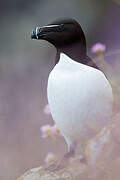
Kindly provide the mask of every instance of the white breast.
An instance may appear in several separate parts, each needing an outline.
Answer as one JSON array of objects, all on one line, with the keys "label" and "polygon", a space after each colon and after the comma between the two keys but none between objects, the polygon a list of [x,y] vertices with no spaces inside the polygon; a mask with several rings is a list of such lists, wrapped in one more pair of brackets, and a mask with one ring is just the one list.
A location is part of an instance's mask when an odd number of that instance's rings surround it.
[{"label": "white breast", "polygon": [[76,62],[72,60],[67,56],[65,54],[61,54],[59,63],[53,69],[49,76],[48,83],[48,99],[52,115],[55,122],[63,135],[67,141],[75,140],[80,143],[82,138],[84,140],[91,136],[95,131],[99,130],[108,123],[111,118],[112,112],[112,103],[113,99],[111,86],[106,78],[102,72],[96,69]]}]

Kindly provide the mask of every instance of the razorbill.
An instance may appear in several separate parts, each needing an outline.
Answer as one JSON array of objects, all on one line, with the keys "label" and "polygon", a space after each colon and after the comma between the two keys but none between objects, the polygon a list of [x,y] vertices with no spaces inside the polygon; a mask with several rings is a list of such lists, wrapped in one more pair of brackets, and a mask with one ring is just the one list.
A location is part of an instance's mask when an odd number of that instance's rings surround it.
[{"label": "razorbill", "polygon": [[74,155],[77,144],[78,144],[83,148],[87,141],[102,129],[110,121],[112,114],[112,109],[113,99],[112,90],[110,85],[104,74],[100,71],[92,60],[87,56],[86,51],[86,41],[84,33],[80,25],[76,20],[68,18],[64,18],[62,19],[58,19],[50,24],[42,27],[37,27],[32,31],[31,36],[32,39],[45,40],[49,42],[56,47],[57,53],[55,66],[49,75],[47,92],[48,94],[48,100],[50,107],[52,116],[55,122],[61,133],[64,137],[68,147],[68,152],[64,156],[66,159]]}]

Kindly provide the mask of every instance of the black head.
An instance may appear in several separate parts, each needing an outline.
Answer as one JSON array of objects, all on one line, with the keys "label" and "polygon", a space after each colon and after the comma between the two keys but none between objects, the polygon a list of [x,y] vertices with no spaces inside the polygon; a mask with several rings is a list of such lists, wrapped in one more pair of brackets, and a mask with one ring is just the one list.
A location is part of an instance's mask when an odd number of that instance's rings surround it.
[{"label": "black head", "polygon": [[81,46],[84,46],[86,49],[86,43],[85,36],[80,25],[73,19],[65,18],[63,19],[59,19],[55,21],[54,21],[46,26],[40,27],[35,28],[32,32],[31,37],[33,39],[42,39],[47,41],[54,45],[57,49],[62,48],[69,46],[70,46],[77,43],[81,43]]},{"label": "black head", "polygon": [[32,39],[43,40],[45,40],[49,42],[55,46],[57,50],[57,62],[59,58],[59,53],[62,52],[66,54],[72,58],[74,60],[82,63],[87,64],[86,51],[86,41],[84,33],[80,25],[76,20],[69,18],[60,18],[45,26],[41,27],[37,27],[32,31],[31,36]]},{"label": "black head", "polygon": [[82,47],[83,46],[86,50],[86,43],[85,36],[79,23],[73,19],[68,18],[64,18],[62,19],[58,19],[55,21],[54,21],[46,26],[40,27],[35,28],[32,32],[31,37],[33,39],[42,39],[47,41],[54,45],[57,49],[62,49],[72,45],[80,43]]}]

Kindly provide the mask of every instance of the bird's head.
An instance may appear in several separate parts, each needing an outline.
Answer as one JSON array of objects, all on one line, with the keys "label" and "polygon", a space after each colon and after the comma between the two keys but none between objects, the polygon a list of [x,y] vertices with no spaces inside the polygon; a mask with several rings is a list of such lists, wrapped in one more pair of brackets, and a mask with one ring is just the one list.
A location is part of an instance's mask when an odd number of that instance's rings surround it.
[{"label": "bird's head", "polygon": [[58,19],[49,24],[42,27],[37,27],[32,31],[31,36],[32,39],[43,40],[45,40],[49,42],[55,46],[56,48],[61,50],[61,51],[66,48],[68,48],[75,45],[75,44],[79,44],[80,45],[79,48],[83,48],[86,54],[86,41],[84,33],[79,23],[73,19],[68,18],[64,18],[62,19]]}]

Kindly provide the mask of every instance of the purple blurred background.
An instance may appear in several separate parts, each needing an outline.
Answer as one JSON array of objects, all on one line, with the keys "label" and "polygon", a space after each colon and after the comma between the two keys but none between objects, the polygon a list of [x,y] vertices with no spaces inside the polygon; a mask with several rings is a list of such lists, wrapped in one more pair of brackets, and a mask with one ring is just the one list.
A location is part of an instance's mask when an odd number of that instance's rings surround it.
[{"label": "purple blurred background", "polygon": [[64,0],[59,1],[39,0],[34,1],[30,0],[12,0],[14,1],[5,0],[0,2],[0,41],[1,39],[0,48],[0,180],[14,180],[28,169],[39,166],[43,163],[44,158],[48,151],[56,153],[57,155],[61,155],[65,150],[66,146],[64,140],[59,140],[54,142],[50,139],[42,140],[40,132],[40,126],[48,123],[53,124],[51,116],[45,115],[43,111],[44,107],[47,103],[47,95],[46,91],[47,85],[47,78],[54,65],[54,60],[56,51],[54,47],[47,42],[43,41],[30,40],[30,34],[32,29],[38,25],[43,25],[48,23],[59,17],[71,17],[76,19],[81,25],[86,35],[88,48],[88,52],[92,45],[97,42],[101,42],[106,45],[108,51],[120,48],[120,24],[119,20],[120,14],[120,0],[100,0],[102,1],[94,0],[68,0],[64,1]]}]

